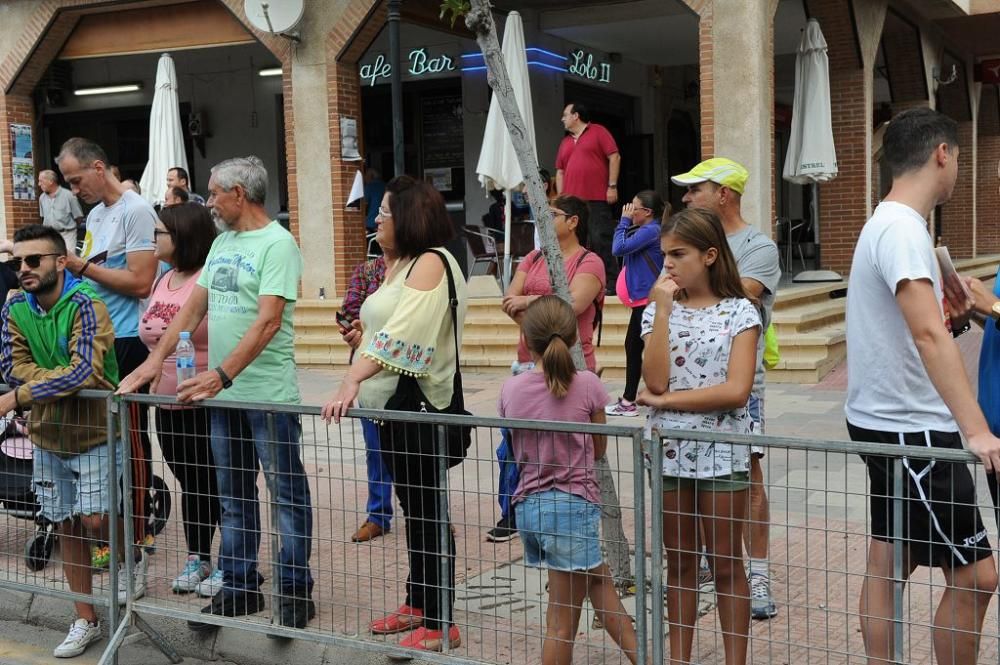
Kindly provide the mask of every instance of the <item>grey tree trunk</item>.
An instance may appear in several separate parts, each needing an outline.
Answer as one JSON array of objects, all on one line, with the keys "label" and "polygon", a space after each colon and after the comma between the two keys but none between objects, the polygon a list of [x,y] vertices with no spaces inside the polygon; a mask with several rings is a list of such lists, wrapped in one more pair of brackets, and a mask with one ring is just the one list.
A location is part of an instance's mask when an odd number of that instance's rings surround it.
[{"label": "grey tree trunk", "polygon": [[[525,180],[527,197],[533,213],[541,243],[541,251],[545,259],[554,294],[572,304],[562,254],[556,237],[542,183],[534,147],[527,139],[525,124],[517,105],[506,68],[491,11],[489,0],[471,0],[471,8],[465,16],[466,25],[475,36],[485,60],[488,82],[497,98]],[[595,466],[601,494],[601,511],[604,546],[615,584],[621,589],[633,583],[629,553],[630,546],[622,525],[620,504],[606,455]],[[578,370],[587,369],[578,339],[572,350],[574,362]]]}]

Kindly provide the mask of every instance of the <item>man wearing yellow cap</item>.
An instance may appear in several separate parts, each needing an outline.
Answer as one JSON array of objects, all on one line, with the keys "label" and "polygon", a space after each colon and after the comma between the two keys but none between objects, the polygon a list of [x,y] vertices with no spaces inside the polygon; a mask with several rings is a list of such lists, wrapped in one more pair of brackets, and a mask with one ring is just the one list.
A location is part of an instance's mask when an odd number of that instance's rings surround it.
[{"label": "man wearing yellow cap", "polygon": [[[761,317],[765,330],[769,324],[780,273],[779,254],[775,242],[742,219],[741,200],[749,175],[747,169],[735,161],[724,158],[714,158],[702,162],[688,172],[672,177],[672,183],[689,188],[682,201],[689,207],[708,209],[720,218],[736,261],[745,291],[759,301]],[[770,590],[768,559],[769,529],[769,509],[760,461],[764,454],[763,448],[754,447],[751,455],[749,516],[750,524],[743,532],[745,544],[750,560],[751,614],[756,619],[765,620],[777,615],[777,609]],[[755,433],[763,433],[765,380],[763,359],[764,335],[759,338],[757,365],[749,406]]]}]

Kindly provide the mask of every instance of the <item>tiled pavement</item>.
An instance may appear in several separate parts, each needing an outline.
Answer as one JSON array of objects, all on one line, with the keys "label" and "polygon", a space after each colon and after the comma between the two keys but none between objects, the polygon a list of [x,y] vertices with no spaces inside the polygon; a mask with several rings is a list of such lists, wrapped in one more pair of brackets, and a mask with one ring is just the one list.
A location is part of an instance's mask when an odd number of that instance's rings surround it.
[{"label": "tiled pavement", "polygon": [[[774,450],[764,459],[772,511],[771,564],[774,591],[781,609],[778,618],[753,625],[751,663],[863,663],[856,601],[864,567],[866,518],[864,469],[855,457],[835,452],[824,454]],[[406,569],[404,532],[398,519],[391,534],[365,545],[349,543],[351,533],[364,517],[365,484],[364,451],[359,428],[346,425],[331,429],[309,417],[303,422],[315,510],[313,561],[319,615],[309,630],[367,639],[366,623],[381,610],[394,608],[401,600]],[[497,545],[484,542],[484,531],[496,521],[494,449],[498,433],[480,428],[471,459],[451,473],[451,503],[458,544],[457,620],[463,627],[463,645],[457,653],[479,660],[506,663],[538,663],[545,605],[544,578],[521,564],[522,549],[519,540]],[[847,438],[842,408],[847,373],[840,367],[817,386],[769,385],[767,400],[767,432],[774,435],[830,439]],[[169,582],[182,566],[184,554],[178,524],[179,506],[175,492],[175,516],[157,540],[147,601],[196,612],[206,601],[170,593]],[[908,598],[908,663],[930,663],[930,610],[943,582],[939,573],[915,575]],[[636,516],[631,439],[622,439],[609,446],[626,534],[633,532]],[[603,632],[591,629],[589,611],[580,625],[576,662],[606,663],[625,662]],[[464,375],[468,408],[478,415],[492,416],[503,375]],[[701,617],[694,660],[702,664],[724,662],[715,611]],[[338,373],[304,369],[299,375],[305,403],[318,404],[335,389]],[[997,662],[998,620],[995,604],[991,609],[981,650],[981,662]],[[969,335],[961,341],[970,369],[975,368],[976,335]],[[262,572],[270,579],[269,561],[273,543],[265,537],[261,547]],[[61,579],[57,561],[40,575],[54,585]],[[7,574],[25,579],[26,572],[9,557]],[[615,419],[615,424],[641,426],[641,419]],[[8,538],[0,547],[15,552],[21,545]],[[611,396],[619,394],[621,382],[606,382]],[[635,598],[626,600],[626,608],[634,614]],[[267,504],[262,505],[264,524],[269,524]],[[269,622],[269,610],[253,619]],[[990,530],[995,533],[993,518],[986,516]],[[237,641],[240,633],[224,631]],[[170,478],[165,466],[157,473]]]}]

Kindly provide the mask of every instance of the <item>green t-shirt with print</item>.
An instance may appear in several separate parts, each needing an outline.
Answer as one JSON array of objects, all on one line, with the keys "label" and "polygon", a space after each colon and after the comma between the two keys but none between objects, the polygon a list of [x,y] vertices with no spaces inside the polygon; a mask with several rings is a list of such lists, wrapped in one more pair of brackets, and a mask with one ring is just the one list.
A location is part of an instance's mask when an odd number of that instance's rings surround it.
[{"label": "green t-shirt with print", "polygon": [[293,236],[275,220],[264,228],[251,231],[227,231],[218,236],[212,246],[198,282],[208,293],[209,366],[216,367],[233,351],[259,314],[259,296],[278,296],[286,300],[280,329],[261,352],[233,381],[232,387],[219,393],[218,399],[247,402],[264,401],[300,403],[294,356],[293,313],[303,266],[302,256]]}]

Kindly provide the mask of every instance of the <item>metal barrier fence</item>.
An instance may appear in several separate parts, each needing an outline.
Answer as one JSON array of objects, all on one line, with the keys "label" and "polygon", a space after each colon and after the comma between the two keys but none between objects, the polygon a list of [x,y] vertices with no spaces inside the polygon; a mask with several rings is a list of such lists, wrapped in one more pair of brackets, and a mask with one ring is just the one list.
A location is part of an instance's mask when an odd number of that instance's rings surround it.
[{"label": "metal barrier fence", "polygon": [[[55,410],[38,411],[33,418],[12,414],[0,416],[0,513],[5,527],[0,538],[0,588],[89,604],[113,626],[120,624],[120,581],[115,562],[121,560],[120,486],[115,480],[120,476],[123,453],[112,454],[112,446],[96,442],[118,441],[117,405],[107,391],[83,390]],[[63,499],[74,483],[86,488],[87,501],[94,513],[62,525]],[[64,460],[50,449],[58,446],[77,447],[87,452],[72,460]],[[91,566],[94,559],[99,559],[105,574],[91,576]],[[91,550],[91,542],[103,550]],[[46,449],[34,445],[47,443]]]},{"label": "metal barrier fence", "polygon": [[[126,612],[118,611],[118,575],[97,576],[91,597],[69,591],[62,580],[63,547],[57,547],[43,574],[31,571],[23,559],[23,543],[35,534],[30,521],[19,520],[5,500],[7,527],[0,587],[103,606],[112,636],[101,662],[112,662],[130,626],[144,630],[175,663],[179,655],[142,617],[159,616],[194,622],[199,630],[227,627],[282,638],[308,639],[393,656],[414,656],[430,662],[541,662],[545,634],[559,624],[551,645],[571,647],[576,663],[668,662],[668,624],[664,600],[669,594],[670,561],[679,561],[676,545],[665,552],[663,476],[649,472],[645,458],[662,459],[664,440],[644,441],[639,428],[405,414],[355,410],[336,427],[320,420],[318,407],[212,401],[197,409],[174,410],[169,399],[139,395],[113,400],[106,393],[87,393],[85,397],[106,400],[108,440],[125,440],[134,426],[122,401],[154,407],[152,476],[162,478],[169,494],[150,494],[150,530],[159,533],[140,557],[125,556]],[[915,506],[924,498],[907,495],[903,482],[906,466],[920,460],[963,466],[974,461],[967,451],[907,447],[905,460],[896,445],[675,431],[687,441],[761,446],[770,507],[770,578],[779,613],[774,619],[750,625],[747,662],[865,662],[858,621],[876,614],[859,602],[871,529],[867,472],[859,454],[886,456],[893,472],[894,533],[903,533],[902,508]],[[600,464],[600,558],[611,565],[610,578],[622,596],[623,611],[613,608],[602,616],[587,599],[575,633],[564,624],[576,599],[528,563],[531,541],[486,542],[484,535],[499,519],[496,449],[506,429],[541,447],[558,446],[568,433],[607,437],[606,465]],[[442,445],[446,428],[473,426],[472,445],[463,464],[447,470],[444,456],[420,445],[395,468],[406,497],[408,520],[393,496],[391,530],[373,541],[353,543],[350,536],[369,516],[364,430],[370,419],[426,424],[437,436],[430,445]],[[892,662],[930,662],[934,641],[934,610],[946,587],[939,572],[922,569],[910,576],[901,541],[895,540],[893,570],[881,578],[891,585]],[[458,644],[445,643],[442,653],[414,652],[398,646],[407,633],[375,635],[370,623],[394,612],[405,601],[409,585],[410,600],[458,627]],[[712,583],[699,579],[691,663],[725,663],[720,613]],[[233,616],[205,613],[220,582],[188,559],[197,553],[241,584],[262,592]],[[108,481],[113,516],[122,517],[125,543],[138,542],[132,501],[118,502],[137,488],[129,450],[120,468],[126,493]],[[989,605],[978,657],[996,662],[1000,627],[995,605]],[[980,466],[974,465],[977,505],[996,543],[992,506]],[[539,499],[526,514],[543,539],[557,537],[539,517],[556,503]],[[603,627],[610,626],[622,640],[633,621],[637,639],[630,659]],[[584,536],[592,526],[586,514],[568,511],[572,533]],[[119,560],[115,519],[110,519],[111,562]],[[575,465],[549,460],[550,471],[570,473]],[[574,555],[586,556],[588,541],[580,536]],[[221,529],[229,529],[227,550],[221,550]],[[930,540],[933,534],[908,534],[911,541]],[[108,479],[118,477],[119,467],[112,458]],[[220,453],[220,426],[230,431]],[[690,506],[672,515],[691,518]],[[595,577],[592,592],[601,593],[601,579]],[[398,442],[381,442],[395,455]],[[990,604],[992,589],[976,599]],[[173,517],[163,511],[172,496]]]}]

